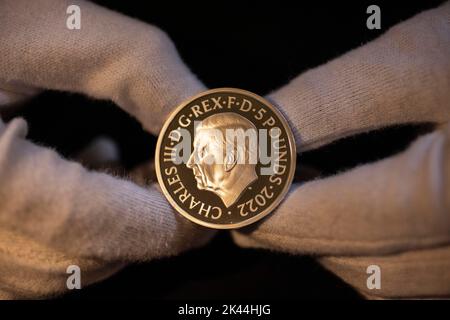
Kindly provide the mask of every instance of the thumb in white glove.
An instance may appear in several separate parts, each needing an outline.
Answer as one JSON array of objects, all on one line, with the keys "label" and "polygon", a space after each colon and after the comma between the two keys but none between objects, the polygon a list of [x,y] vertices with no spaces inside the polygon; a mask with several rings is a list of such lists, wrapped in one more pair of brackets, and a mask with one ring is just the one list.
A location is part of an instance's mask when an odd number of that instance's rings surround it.
[{"label": "thumb in white glove", "polygon": [[[298,150],[313,149],[346,136],[392,125],[408,123],[434,123],[438,129],[434,132],[421,137],[402,153],[374,163],[363,165],[337,175],[300,184],[294,184],[290,193],[274,213],[257,225],[233,232],[234,239],[241,246],[266,248],[300,254],[319,255],[319,261],[367,296],[388,297],[429,297],[450,296],[450,187],[450,66],[450,1],[442,6],[420,14],[394,27],[378,39],[324,65],[306,72],[284,87],[268,96],[286,114],[295,132]],[[381,290],[372,290],[367,287],[367,267],[373,264],[381,268]]]},{"label": "thumb in white glove", "polygon": [[103,278],[126,262],[146,260],[173,255],[202,244],[209,240],[212,233],[180,217],[167,202],[156,186],[144,189],[128,181],[115,178],[103,173],[89,172],[79,164],[62,159],[52,150],[37,146],[23,139],[26,132],[26,124],[22,119],[16,119],[0,130],[0,291],[0,295],[17,295],[21,297],[39,297],[60,292],[65,289],[66,269],[71,263],[79,265],[83,273],[85,285]]}]

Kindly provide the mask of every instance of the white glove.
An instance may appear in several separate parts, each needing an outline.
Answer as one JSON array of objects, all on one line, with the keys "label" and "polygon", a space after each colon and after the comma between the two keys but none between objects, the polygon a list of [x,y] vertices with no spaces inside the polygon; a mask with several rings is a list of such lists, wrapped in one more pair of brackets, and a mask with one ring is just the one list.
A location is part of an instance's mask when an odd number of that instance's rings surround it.
[{"label": "white glove", "polygon": [[[236,242],[243,247],[259,247],[299,254],[315,254],[323,264],[367,296],[386,297],[429,297],[450,296],[450,124],[450,2],[435,9],[424,12],[394,27],[379,38],[324,65],[308,71],[296,78],[291,83],[268,96],[285,114],[295,133],[298,150],[310,150],[346,136],[392,125],[410,123],[435,123],[437,130],[417,139],[408,149],[387,159],[363,165],[331,177],[293,185],[290,193],[278,209],[259,224],[232,233]],[[381,290],[366,287],[367,267],[373,264],[381,268]]]},{"label": "white glove", "polygon": [[[180,217],[170,206],[155,185],[145,189],[125,180],[116,178],[106,174],[88,171],[79,164],[63,159],[50,149],[38,146],[26,140],[27,124],[21,119],[16,119],[5,125],[0,119],[0,298],[25,298],[44,297],[66,291],[67,270],[68,265],[78,265],[81,269],[82,287],[105,278],[128,262],[147,260],[176,254],[205,243],[213,233]],[[77,1],[82,11],[81,30],[67,30],[66,25],[66,9],[72,2],[55,0],[43,1],[13,1],[0,1],[0,103],[16,102],[42,89],[64,90],[82,93],[95,98],[110,99],[139,120],[147,130],[157,134],[165,117],[171,109],[185,99],[203,90],[203,86],[183,64],[169,38],[156,28],[87,2]]]}]

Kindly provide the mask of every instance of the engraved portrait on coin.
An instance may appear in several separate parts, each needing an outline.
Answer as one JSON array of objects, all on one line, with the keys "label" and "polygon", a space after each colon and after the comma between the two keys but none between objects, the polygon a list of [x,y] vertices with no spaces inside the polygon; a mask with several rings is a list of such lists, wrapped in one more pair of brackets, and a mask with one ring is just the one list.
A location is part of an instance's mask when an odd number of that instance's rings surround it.
[{"label": "engraved portrait on coin", "polygon": [[164,125],[158,139],[156,154],[156,169],[159,183],[164,194],[173,207],[182,215],[192,221],[207,227],[222,229],[238,228],[253,223],[270,213],[280,202],[285,195],[293,179],[296,161],[295,142],[291,131],[285,119],[269,102],[253,93],[239,89],[229,88],[220,88],[203,92],[180,105],[171,115]]}]

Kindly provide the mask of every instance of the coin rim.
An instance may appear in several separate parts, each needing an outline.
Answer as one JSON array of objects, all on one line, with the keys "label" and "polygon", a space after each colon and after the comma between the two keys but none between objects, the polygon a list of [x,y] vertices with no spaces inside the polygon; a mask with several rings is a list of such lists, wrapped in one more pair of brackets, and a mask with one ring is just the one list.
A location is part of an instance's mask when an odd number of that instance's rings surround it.
[{"label": "coin rim", "polygon": [[[175,210],[189,220],[205,227],[216,229],[237,229],[249,225],[262,219],[272,212],[284,199],[292,183],[296,168],[296,146],[294,137],[291,129],[287,121],[283,115],[274,105],[264,98],[252,92],[242,89],[226,87],[207,90],[195,95],[179,104],[169,115],[160,131],[156,147],[155,160],[155,167],[158,182],[164,195]],[[175,117],[186,105],[199,98],[213,93],[230,92],[230,91],[250,96],[271,108],[273,112],[277,115],[284,126],[288,135],[291,154],[291,170],[286,183],[282,191],[275,201],[268,207],[260,213],[251,218],[234,224],[216,224],[198,219],[194,217],[177,204],[168,191],[165,186],[160,171],[159,158],[160,150],[163,138],[169,125]]]}]

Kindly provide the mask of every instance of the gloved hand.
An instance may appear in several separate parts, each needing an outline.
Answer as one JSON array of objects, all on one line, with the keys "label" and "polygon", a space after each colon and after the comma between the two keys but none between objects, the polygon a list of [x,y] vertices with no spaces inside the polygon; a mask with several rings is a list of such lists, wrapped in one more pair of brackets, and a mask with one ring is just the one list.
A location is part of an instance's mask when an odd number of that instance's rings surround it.
[{"label": "gloved hand", "polygon": [[[26,140],[27,125],[23,119],[15,119],[6,125],[0,120],[0,298],[26,298],[43,297],[60,293],[66,290],[67,270],[68,265],[78,265],[81,269],[82,287],[105,278],[130,261],[142,261],[176,254],[204,243],[213,235],[211,231],[195,225],[183,218],[171,208],[155,184],[145,189],[129,181],[102,173],[88,171],[77,163],[63,159],[51,149],[38,146]],[[183,100],[203,90],[203,86],[181,61],[172,43],[164,33],[156,28],[87,2],[78,1],[82,11],[81,30],[67,30],[66,25],[66,9],[72,2],[56,0],[30,2],[30,1],[0,1],[0,104],[16,102],[43,89],[65,90],[82,93],[95,98],[110,99],[139,120],[148,131],[157,133],[167,113]]]},{"label": "gloved hand", "polygon": [[[442,190],[448,175],[441,180],[432,180],[436,173],[447,172],[446,163],[438,151],[446,149],[437,143],[437,160],[429,162],[420,156],[429,154],[418,147],[400,160],[390,159],[357,168],[341,175],[293,187],[293,191],[279,209],[257,226],[234,232],[233,236],[240,245],[262,247],[299,253],[317,254],[325,265],[356,287],[365,291],[366,263],[382,263],[383,286],[379,296],[434,296],[448,293],[448,272],[426,274],[422,268],[437,266],[448,271],[448,249],[435,247],[448,243],[448,215],[435,213],[443,210],[448,213],[448,195]],[[305,73],[285,87],[269,96],[287,116],[294,130],[299,150],[311,149],[348,135],[397,123],[428,122],[445,123],[448,119],[449,83],[448,4],[438,9],[432,10],[394,28],[381,38],[326,65]],[[107,77],[100,77],[104,82],[120,73],[123,77],[116,84],[120,90],[105,94],[97,86],[82,76],[89,73],[89,68],[82,68],[73,87],[64,87],[63,81],[56,81],[48,85],[42,84],[35,72],[24,74],[19,66],[8,78],[3,88],[16,88],[14,93],[5,97],[17,98],[19,85],[28,91],[34,87],[52,88],[82,92],[98,98],[110,98],[140,119],[149,131],[160,127],[168,110],[178,102],[157,107],[154,115],[146,118],[144,104],[129,102],[140,100],[132,95],[128,80],[135,77],[128,70],[121,72],[121,64],[112,62],[104,64]],[[410,162],[423,170],[425,184],[417,176],[409,177],[416,184],[394,184],[396,177],[404,177],[409,171],[386,173],[398,168],[393,164],[411,157]],[[416,284],[401,282],[414,269],[420,273],[414,275]],[[438,131],[425,141],[443,140],[443,131]],[[360,196],[355,189],[364,183],[369,192]],[[204,87],[188,75],[189,82],[201,91]],[[400,193],[403,198],[397,198],[384,190],[388,188]],[[376,180],[372,189],[363,176],[372,177]],[[42,48],[36,41],[37,49],[51,47],[53,36],[48,36],[48,44]],[[148,83],[143,86],[137,85],[141,89],[136,96],[145,95]],[[182,76],[175,79],[174,89],[186,78]],[[122,16],[101,10],[115,16],[114,22],[120,18],[134,24]],[[426,260],[427,264],[416,264],[417,257]],[[60,53],[49,50],[42,58]],[[134,58],[126,45],[120,48]],[[413,261],[413,269],[409,268],[405,261]],[[60,56],[52,62],[69,60]],[[31,56],[31,50],[18,50]],[[34,65],[33,58],[27,57],[31,61],[29,68]],[[94,270],[106,270],[104,265]],[[54,14],[44,18],[51,21]],[[5,70],[12,67],[0,64]],[[413,166],[410,172],[420,171]],[[426,288],[420,287],[429,279]],[[100,10],[92,5],[89,10]],[[31,24],[22,22],[18,27]],[[73,50],[73,43],[66,48]],[[352,182],[359,182],[353,189]],[[0,42],[4,37],[1,30]],[[93,79],[103,72],[97,72]],[[372,167],[377,168],[372,175]],[[415,208],[417,202],[422,205]]]},{"label": "gloved hand", "polygon": [[[450,296],[450,34],[450,2],[439,7],[422,13],[394,27],[379,38],[324,65],[308,71],[296,78],[289,84],[268,96],[285,114],[294,131],[298,150],[311,150],[346,136],[392,125],[408,123],[436,123],[436,131],[420,137],[404,151],[387,159],[364,165],[330,177],[292,186],[290,193],[277,210],[257,225],[233,232],[234,239],[240,246],[266,248],[298,254],[316,255],[321,263],[367,296],[378,297],[431,297]],[[366,287],[367,268],[371,265],[379,265],[381,272],[381,290]]]}]

